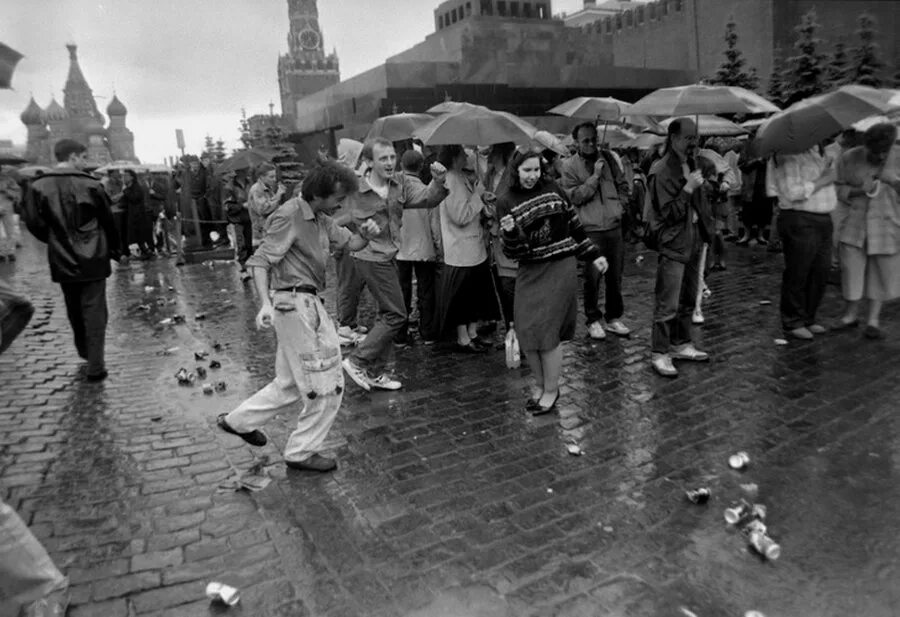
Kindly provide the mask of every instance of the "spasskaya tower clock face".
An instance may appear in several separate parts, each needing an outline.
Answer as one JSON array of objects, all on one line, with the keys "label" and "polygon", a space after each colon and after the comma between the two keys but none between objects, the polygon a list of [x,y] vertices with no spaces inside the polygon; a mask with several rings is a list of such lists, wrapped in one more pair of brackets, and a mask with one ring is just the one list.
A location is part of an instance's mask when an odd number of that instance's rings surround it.
[{"label": "spasskaya tower clock face", "polygon": [[308,28],[300,32],[299,39],[301,46],[306,50],[313,50],[318,49],[320,42],[320,38],[317,32]]}]

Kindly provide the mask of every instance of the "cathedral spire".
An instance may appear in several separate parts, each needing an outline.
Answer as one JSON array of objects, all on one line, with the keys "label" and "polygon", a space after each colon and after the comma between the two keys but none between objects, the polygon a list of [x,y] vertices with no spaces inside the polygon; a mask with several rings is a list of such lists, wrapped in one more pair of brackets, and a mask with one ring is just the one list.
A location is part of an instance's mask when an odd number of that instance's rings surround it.
[{"label": "cathedral spire", "polygon": [[66,46],[69,53],[70,65],[67,79],[64,90],[64,107],[71,117],[94,118],[103,124],[103,118],[98,109],[90,88],[79,64],[77,54],[77,45],[69,42]]}]

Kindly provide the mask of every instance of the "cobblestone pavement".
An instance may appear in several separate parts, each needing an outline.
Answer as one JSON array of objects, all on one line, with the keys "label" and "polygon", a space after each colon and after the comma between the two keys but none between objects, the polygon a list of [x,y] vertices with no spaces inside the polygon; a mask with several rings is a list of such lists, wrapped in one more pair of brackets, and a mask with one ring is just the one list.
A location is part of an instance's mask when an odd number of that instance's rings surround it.
[{"label": "cobblestone pavement", "polygon": [[[0,273],[28,292],[38,309],[30,326],[0,360],[0,488],[72,580],[72,617],[191,616],[224,613],[204,599],[205,583],[216,580],[241,588],[242,601],[227,613],[250,616],[595,616],[742,615],[753,608],[773,617],[900,614],[900,485],[898,309],[886,310],[887,341],[862,341],[859,331],[819,337],[814,342],[775,346],[780,257],[755,248],[736,251],[730,271],[712,276],[701,345],[714,355],[709,365],[682,366],[682,377],[668,382],[652,374],[647,356],[654,256],[628,262],[626,320],[638,329],[630,339],[587,340],[583,324],[566,353],[560,415],[533,419],[522,410],[527,384],[526,370],[506,370],[501,351],[480,358],[419,346],[397,353],[396,372],[407,385],[401,392],[368,394],[349,384],[343,409],[327,445],[341,460],[338,472],[324,476],[284,472],[279,453],[295,415],[288,409],[267,428],[271,445],[257,451],[214,429],[215,414],[229,409],[273,377],[274,337],[252,328],[257,304],[231,264],[175,266],[165,259],[118,270],[109,281],[111,321],[108,339],[110,378],[100,385],[82,383],[59,290],[49,281],[41,249],[30,242],[15,265],[0,265]],[[752,481],[769,510],[769,532],[784,546],[781,560],[765,563],[747,551],[741,535],[725,526],[721,513]],[[208,379],[227,381],[228,391],[209,396],[174,383],[176,369],[197,367],[192,353],[203,348],[224,365]],[[262,463],[275,480],[254,494],[218,489],[221,482]],[[714,497],[703,507],[686,502],[684,488],[709,486]],[[727,468],[728,454],[747,450],[751,465],[743,474]],[[822,308],[827,321],[841,310],[833,287]],[[178,312],[188,317],[184,324],[158,324]],[[584,456],[569,455],[568,444],[580,445]]]}]

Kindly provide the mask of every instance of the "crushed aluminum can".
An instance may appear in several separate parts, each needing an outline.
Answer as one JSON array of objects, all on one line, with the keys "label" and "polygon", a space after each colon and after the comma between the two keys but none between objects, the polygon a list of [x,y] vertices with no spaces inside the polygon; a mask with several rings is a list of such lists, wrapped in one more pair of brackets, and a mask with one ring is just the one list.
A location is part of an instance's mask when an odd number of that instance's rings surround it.
[{"label": "crushed aluminum can", "polygon": [[137,308],[138,311],[150,311],[151,309],[152,308],[148,305],[144,304],[143,305],[139,305]]},{"label": "crushed aluminum can", "polygon": [[202,379],[207,377],[207,370],[203,367],[196,367],[195,371],[198,377]]},{"label": "crushed aluminum can", "polygon": [[569,454],[573,456],[580,456],[583,454],[583,450],[576,444],[567,444],[566,448]]},{"label": "crushed aluminum can", "polygon": [[788,341],[786,339],[782,338],[777,338],[775,339],[774,340],[774,344],[777,346],[784,346],[788,345]]},{"label": "crushed aluminum can", "polygon": [[168,286],[167,290],[171,292],[175,291],[175,288],[172,286]]},{"label": "crushed aluminum can", "polygon": [[218,392],[225,392],[227,388],[227,384],[223,381],[219,381],[215,383],[215,391]]},{"label": "crushed aluminum can", "polygon": [[750,610],[745,612],[744,617],[766,617],[762,612],[753,610]]},{"label": "crushed aluminum can", "polygon": [[743,527],[742,531],[745,535],[749,536],[755,533],[767,534],[767,527],[761,520],[755,519],[750,521]]},{"label": "crushed aluminum can", "polygon": [[204,383],[202,386],[202,390],[205,395],[212,395],[214,391],[214,388],[212,384],[208,383]]},{"label": "crushed aluminum can", "polygon": [[213,349],[216,351],[221,351],[223,347],[222,348],[222,344],[217,341],[213,343]]},{"label": "crushed aluminum can", "polygon": [[756,520],[763,521],[766,519],[767,509],[765,505],[761,504],[753,504],[750,514],[751,518]]},{"label": "crushed aluminum can", "polygon": [[173,319],[174,323],[184,323],[185,319],[184,315],[174,315],[172,319]]},{"label": "crushed aluminum can", "polygon": [[192,378],[193,374],[191,373],[189,374],[185,368],[181,368],[175,375],[175,377],[180,385],[189,385],[193,382]]},{"label": "crushed aluminum can", "polygon": [[205,351],[198,351],[194,353],[194,355],[195,360],[202,361],[204,360],[208,357],[209,353]]},{"label": "crushed aluminum can", "polygon": [[210,582],[206,588],[206,597],[212,601],[224,603],[229,606],[233,606],[239,602],[240,598],[239,590],[233,587],[216,582]]},{"label": "crushed aluminum can", "polygon": [[173,319],[171,318],[164,318],[158,323],[161,325],[169,325],[173,323]]},{"label": "crushed aluminum can", "polygon": [[730,525],[737,525],[748,520],[751,515],[752,508],[750,504],[744,500],[741,500],[738,504],[729,508],[724,511],[724,520]]},{"label": "crushed aluminum can", "polygon": [[768,300],[763,300],[759,301],[759,303],[760,306],[767,306],[772,304],[772,301]]},{"label": "crushed aluminum can", "polygon": [[209,368],[212,369],[220,369],[221,367],[221,363],[217,360],[211,360],[209,364]]},{"label": "crushed aluminum can", "polygon": [[707,503],[710,498],[711,494],[710,490],[705,487],[685,491],[685,494],[688,500],[692,503],[700,505]]},{"label": "crushed aluminum can", "polygon": [[644,262],[644,258],[645,259],[643,255],[637,255],[635,259],[635,263],[638,265],[640,265]]},{"label": "crushed aluminum can", "polygon": [[728,463],[731,468],[737,470],[742,470],[746,468],[750,462],[750,458],[746,451],[741,451],[729,457]]},{"label": "crushed aluminum can", "polygon": [[166,305],[166,301],[165,298],[158,298],[156,302],[157,306],[161,307]]},{"label": "crushed aluminum can", "polygon": [[760,555],[771,561],[777,560],[780,556],[781,552],[781,547],[777,543],[764,533],[755,532],[750,534],[749,539],[750,546]]},{"label": "crushed aluminum can", "polygon": [[195,316],[195,320],[197,321],[201,321],[206,319],[206,314],[201,312],[202,313],[197,313]]},{"label": "crushed aluminum can", "polygon": [[155,287],[151,286],[145,286],[144,289],[145,293],[150,293],[154,291],[155,289]]}]

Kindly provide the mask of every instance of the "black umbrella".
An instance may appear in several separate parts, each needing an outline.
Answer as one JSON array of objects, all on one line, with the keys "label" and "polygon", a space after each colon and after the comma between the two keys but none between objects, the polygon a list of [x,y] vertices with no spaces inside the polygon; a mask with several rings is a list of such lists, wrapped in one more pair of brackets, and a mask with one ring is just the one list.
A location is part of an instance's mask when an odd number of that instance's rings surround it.
[{"label": "black umbrella", "polygon": [[23,55],[4,44],[0,42],[0,89],[10,89],[13,73],[16,65]]}]

